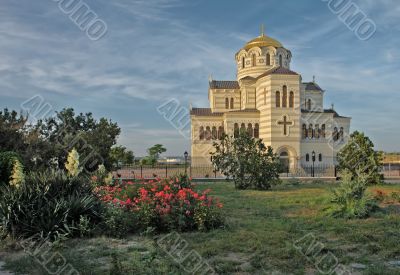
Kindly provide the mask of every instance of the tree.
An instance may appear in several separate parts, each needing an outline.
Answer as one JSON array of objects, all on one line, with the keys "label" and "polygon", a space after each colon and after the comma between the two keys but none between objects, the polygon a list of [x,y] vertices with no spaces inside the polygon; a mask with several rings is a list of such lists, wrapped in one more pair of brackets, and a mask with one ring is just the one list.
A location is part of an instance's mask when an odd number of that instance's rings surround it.
[{"label": "tree", "polygon": [[27,150],[28,145],[25,141],[25,137],[24,133],[26,126],[27,117],[14,111],[10,111],[6,108],[4,111],[0,111],[0,148],[1,152],[10,151],[18,153],[23,160],[25,154],[20,154]]},{"label": "tree", "polygon": [[148,147],[147,153],[148,151],[149,157],[156,159],[157,160],[158,160],[160,155],[161,154],[167,151],[167,149],[162,146],[164,145],[158,144],[157,144],[153,146],[149,148]]},{"label": "tree", "polygon": [[92,113],[75,115],[73,108],[68,108],[56,113],[56,116],[49,118],[44,121],[39,121],[36,126],[39,130],[41,135],[52,145],[52,156],[57,158],[60,167],[61,169],[66,160],[68,152],[75,147],[81,158],[82,167],[89,171],[93,171],[97,169],[98,165],[103,163],[109,170],[112,166],[112,162],[110,158],[111,147],[116,144],[116,139],[119,135],[121,131],[117,124],[105,118],[101,118],[98,122],[94,119]]},{"label": "tree", "polygon": [[128,150],[127,149],[126,147],[122,146],[115,146],[111,148],[110,154],[110,158],[111,162],[114,167],[119,167],[119,165],[126,165],[133,164],[134,160],[134,155],[132,151]]},{"label": "tree", "polygon": [[279,183],[279,169],[280,165],[277,157],[273,152],[273,148],[265,146],[262,140],[252,138],[245,132],[241,132],[237,138],[230,137],[226,135],[223,136],[220,142],[216,142],[213,144],[215,151],[212,155],[212,162],[216,169],[220,171],[226,176],[232,178],[237,189],[245,189],[252,188],[262,190],[266,190],[271,188],[271,186]]},{"label": "tree", "polygon": [[362,133],[356,131],[350,135],[350,140],[342,149],[338,154],[339,170],[342,171],[348,170],[351,174],[353,179],[359,178],[361,174],[364,174],[361,176],[366,177],[366,184],[377,184],[382,182],[383,176],[379,173],[382,166],[382,155],[374,150],[374,145],[370,139]]},{"label": "tree", "polygon": [[68,153],[72,148],[76,148],[81,157],[82,163],[85,169],[89,171],[96,170],[98,165],[102,163],[109,169],[112,167],[110,157],[110,151],[112,146],[116,144],[116,139],[120,133],[120,129],[117,124],[109,120],[102,118],[98,121],[94,119],[91,113],[81,114],[75,115],[73,108],[68,108],[56,113],[56,116],[37,121],[35,125],[27,124],[28,117],[13,111],[6,109],[0,112],[0,145],[1,151],[13,151],[20,155],[23,164],[27,170],[37,170],[49,167],[49,160],[55,159],[59,168],[63,168]]},{"label": "tree", "polygon": [[364,218],[368,216],[370,212],[377,208],[376,202],[370,197],[366,193],[367,186],[368,174],[358,171],[358,178],[353,178],[353,174],[350,170],[344,169],[343,174],[340,186],[333,191],[332,201],[333,205],[327,210],[328,214],[334,217],[341,218],[346,218],[350,219],[355,218]]}]

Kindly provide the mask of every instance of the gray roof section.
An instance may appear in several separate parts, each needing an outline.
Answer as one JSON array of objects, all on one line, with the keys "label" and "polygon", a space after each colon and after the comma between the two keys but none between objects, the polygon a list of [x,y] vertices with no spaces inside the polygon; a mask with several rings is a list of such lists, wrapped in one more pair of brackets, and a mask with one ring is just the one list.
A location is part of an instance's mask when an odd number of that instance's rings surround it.
[{"label": "gray roof section", "polygon": [[212,80],[209,84],[210,89],[240,89],[239,83],[236,81],[222,81]]},{"label": "gray roof section", "polygon": [[323,91],[320,87],[319,85],[314,82],[307,82],[302,84],[306,85],[305,86],[305,90],[308,91],[315,91],[315,90],[319,91]]}]

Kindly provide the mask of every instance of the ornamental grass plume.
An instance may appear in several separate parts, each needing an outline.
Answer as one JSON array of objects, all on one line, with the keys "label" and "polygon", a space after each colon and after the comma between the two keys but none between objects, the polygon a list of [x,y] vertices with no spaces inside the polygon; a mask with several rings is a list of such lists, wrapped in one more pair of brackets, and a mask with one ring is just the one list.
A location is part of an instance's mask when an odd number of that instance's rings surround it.
[{"label": "ornamental grass plume", "polygon": [[21,185],[25,182],[25,176],[23,172],[23,166],[20,161],[16,159],[14,162],[13,167],[13,169],[10,178],[10,185],[18,189],[19,189]]},{"label": "ornamental grass plume", "polygon": [[77,176],[81,171],[80,167],[78,166],[80,165],[79,160],[79,154],[74,147],[69,153],[68,156],[67,161],[65,165],[66,170],[67,170],[69,175],[73,177]]}]

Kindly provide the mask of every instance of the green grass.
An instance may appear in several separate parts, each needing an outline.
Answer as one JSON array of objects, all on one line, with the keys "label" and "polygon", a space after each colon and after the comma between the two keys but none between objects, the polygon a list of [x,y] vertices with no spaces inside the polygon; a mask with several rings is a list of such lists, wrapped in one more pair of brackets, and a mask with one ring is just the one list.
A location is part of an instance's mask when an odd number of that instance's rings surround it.
[{"label": "green grass", "polygon": [[[195,250],[210,264],[218,274],[273,274],[318,274],[314,259],[308,260],[294,247],[294,243],[308,233],[313,233],[317,241],[325,245],[318,257],[330,253],[336,256],[340,263],[347,267],[353,263],[365,264],[368,268],[358,271],[364,274],[400,274],[400,268],[389,268],[386,263],[392,260],[400,260],[400,212],[399,207],[383,207],[381,211],[364,220],[348,220],[328,218],[322,212],[329,204],[330,190],[335,184],[302,184],[294,186],[288,184],[277,187],[270,191],[236,191],[231,183],[199,184],[198,189],[212,188],[212,194],[218,196],[224,204],[223,212],[226,219],[226,227],[209,232],[182,233],[181,237],[189,243],[188,251]],[[186,274],[180,266],[157,246],[154,239],[161,236],[135,236],[120,240],[107,238],[79,239],[70,240],[53,249],[63,255],[69,263],[83,274]],[[27,274],[45,274],[39,264],[21,251],[16,251],[3,245],[3,251],[0,256],[6,263],[6,269]],[[378,188],[389,192],[400,191],[400,185],[383,185],[372,189]]]}]

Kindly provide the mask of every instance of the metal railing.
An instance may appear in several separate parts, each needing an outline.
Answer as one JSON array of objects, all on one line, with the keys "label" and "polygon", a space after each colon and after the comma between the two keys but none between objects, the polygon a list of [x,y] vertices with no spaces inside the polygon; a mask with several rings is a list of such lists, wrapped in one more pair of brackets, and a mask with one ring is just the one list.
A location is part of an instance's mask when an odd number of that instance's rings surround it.
[{"label": "metal railing", "polygon": [[[225,179],[224,175],[218,171],[211,165],[190,165],[189,162],[186,166],[183,164],[166,164],[144,165],[132,165],[121,168],[114,172],[114,178],[131,179],[149,179],[158,177],[163,178],[175,176],[181,174],[186,174],[194,179],[199,178],[216,178]],[[335,165],[323,165],[319,164],[317,165],[306,165],[295,167],[297,168],[292,167],[288,169],[283,169],[280,174],[280,177],[284,178],[299,177],[313,177],[318,178],[337,177],[337,170]]]}]

